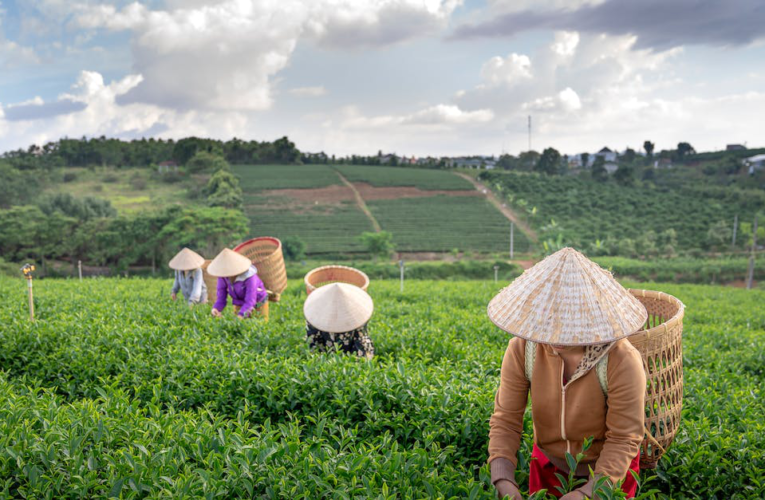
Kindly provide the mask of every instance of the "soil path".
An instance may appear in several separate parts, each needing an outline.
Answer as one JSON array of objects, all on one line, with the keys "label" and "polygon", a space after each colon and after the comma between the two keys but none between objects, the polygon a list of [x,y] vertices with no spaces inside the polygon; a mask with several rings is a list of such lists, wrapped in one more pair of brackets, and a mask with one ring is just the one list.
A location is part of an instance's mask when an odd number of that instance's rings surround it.
[{"label": "soil path", "polygon": [[529,239],[535,243],[538,243],[538,236],[534,230],[525,222],[521,220],[515,212],[501,202],[492,191],[492,190],[477,180],[468,175],[456,172],[453,173],[465,179],[475,186],[478,191],[485,192],[487,198],[506,218],[514,223]]},{"label": "soil path", "polygon": [[344,184],[350,188],[353,192],[357,203],[359,207],[372,223],[374,230],[378,233],[382,231],[381,226],[375,218],[369,209],[361,195],[354,185],[349,181],[337,170],[335,171]]}]

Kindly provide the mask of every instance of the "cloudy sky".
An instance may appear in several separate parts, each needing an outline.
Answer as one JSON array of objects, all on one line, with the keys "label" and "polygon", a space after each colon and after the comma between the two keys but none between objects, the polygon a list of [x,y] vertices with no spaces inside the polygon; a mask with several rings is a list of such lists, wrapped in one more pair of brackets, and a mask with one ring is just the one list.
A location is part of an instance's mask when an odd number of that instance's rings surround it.
[{"label": "cloudy sky", "polygon": [[406,155],[515,154],[527,149],[527,116],[533,116],[532,148],[554,147],[568,154],[602,148],[640,147],[647,138],[663,149],[687,140],[700,150],[722,149],[729,142],[765,147],[765,3],[761,0],[309,0],[150,0],[105,2],[93,0],[0,0],[0,152],[60,138],[103,135],[122,138],[199,136],[271,140],[288,134],[302,150],[344,154],[371,154],[380,149]]}]

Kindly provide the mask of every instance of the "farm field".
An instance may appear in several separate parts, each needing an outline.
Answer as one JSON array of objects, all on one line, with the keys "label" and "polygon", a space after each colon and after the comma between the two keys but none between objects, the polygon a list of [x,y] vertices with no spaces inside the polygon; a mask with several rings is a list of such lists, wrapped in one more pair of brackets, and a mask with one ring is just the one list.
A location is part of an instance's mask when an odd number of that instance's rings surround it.
[{"label": "farm field", "polygon": [[340,172],[351,182],[364,182],[376,187],[387,187],[410,186],[425,190],[473,190],[472,184],[455,175],[450,171],[427,169],[408,168],[377,166],[345,165],[333,165]]},{"label": "farm field", "polygon": [[[392,232],[397,248],[406,251],[424,251],[445,252],[453,249],[466,250],[480,249],[485,252],[508,252],[509,246],[510,222],[484,198],[467,196],[453,197],[442,195],[428,198],[412,198],[372,201],[368,203],[370,209],[383,228]],[[514,238],[515,249],[519,252],[529,251],[529,240],[519,231],[515,231]]]},{"label": "farm field", "polygon": [[330,166],[326,165],[231,165],[232,171],[238,176],[245,195],[253,192],[274,189],[297,189],[320,188],[342,183]]},{"label": "farm field", "polygon": [[[362,232],[375,230],[372,221],[359,207],[355,193],[363,200],[382,229],[392,233],[398,252],[448,252],[455,249],[485,253],[504,252],[509,249],[509,221],[467,181],[451,172],[434,170],[388,167],[339,165],[279,166],[234,166],[244,193],[245,212],[251,222],[251,234],[256,236],[269,235],[281,238],[296,236],[304,240],[310,255],[355,253],[364,251],[358,238]],[[523,252],[529,250],[529,242],[519,230],[515,232],[516,251]],[[354,187],[344,184],[338,173],[344,176]]]},{"label": "farm field", "polygon": [[[555,220],[566,244],[586,249],[587,245],[610,237],[618,240],[629,239],[633,242],[650,231],[657,234],[672,228],[676,233],[677,249],[708,248],[708,233],[714,224],[723,221],[731,231],[735,214],[743,224],[753,221],[756,211],[765,209],[765,197],[761,190],[739,190],[723,186],[696,185],[690,184],[682,188],[634,187],[619,186],[612,182],[604,183],[579,177],[563,176],[548,176],[534,173],[489,172],[481,174],[482,179],[520,213],[526,213],[530,224],[537,230],[541,230]],[[745,237],[739,237],[739,244],[746,245]]]},{"label": "farm field", "polygon": [[[508,336],[491,325],[485,314],[486,303],[502,286],[489,282],[407,282],[404,295],[399,293],[397,281],[373,281],[370,291],[377,307],[369,327],[378,355],[370,362],[342,355],[317,355],[306,349],[302,318],[303,284],[293,281],[267,323],[236,321],[228,310],[222,321],[209,317],[209,305],[190,310],[181,303],[168,301],[170,280],[113,279],[41,280],[35,286],[38,321],[31,325],[26,318],[25,282],[0,277],[0,415],[0,494],[5,497],[48,498],[96,497],[279,498],[494,498],[485,463],[489,418]],[[645,488],[657,488],[659,498],[760,498],[764,497],[765,441],[763,378],[765,363],[765,293],[710,286],[640,284],[679,296],[687,306],[684,334],[685,394],[682,422],[676,441],[654,471],[642,471]],[[522,464],[529,459],[529,439],[521,449]],[[519,471],[521,490],[527,489],[527,476]]]}]

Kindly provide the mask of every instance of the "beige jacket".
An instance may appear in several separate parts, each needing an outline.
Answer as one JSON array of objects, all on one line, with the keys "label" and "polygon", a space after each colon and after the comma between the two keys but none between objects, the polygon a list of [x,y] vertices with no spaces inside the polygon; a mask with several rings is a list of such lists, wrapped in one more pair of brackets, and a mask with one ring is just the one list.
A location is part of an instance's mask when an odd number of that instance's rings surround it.
[{"label": "beige jacket", "polygon": [[509,343],[502,364],[500,385],[495,397],[495,409],[490,421],[489,459],[493,484],[502,478],[513,481],[529,390],[531,394],[534,442],[554,464],[566,472],[565,455],[567,451],[574,455],[581,452],[584,439],[590,437],[595,438],[576,474],[587,471],[591,465],[595,473],[607,476],[615,482],[624,478],[632,460],[639,452],[644,435],[644,406],[646,378],[640,353],[626,340],[617,341],[608,349],[607,382],[607,399],[593,367],[606,352],[603,346],[586,347],[585,356],[567,384],[563,385],[563,361],[550,346],[538,344],[530,385],[524,370],[526,340],[514,337]]}]

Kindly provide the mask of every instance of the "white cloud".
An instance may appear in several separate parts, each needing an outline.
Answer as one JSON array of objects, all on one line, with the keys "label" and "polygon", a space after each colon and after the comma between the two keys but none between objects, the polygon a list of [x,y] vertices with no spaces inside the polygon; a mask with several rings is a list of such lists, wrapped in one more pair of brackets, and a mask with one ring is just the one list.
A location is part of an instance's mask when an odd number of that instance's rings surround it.
[{"label": "white cloud", "polygon": [[327,47],[345,49],[386,45],[429,34],[443,27],[461,0],[317,0],[309,3],[301,0],[198,0],[191,2],[170,2],[165,10],[153,10],[135,1],[120,10],[111,5],[75,4],[77,27],[91,29],[128,30],[132,33],[133,71],[143,76],[142,83],[120,99],[127,103],[149,103],[178,110],[197,109],[232,111],[260,111],[270,108],[273,102],[272,78],[286,67],[299,40],[305,39]]},{"label": "white cloud", "polygon": [[483,109],[471,111],[465,111],[454,105],[439,104],[409,114],[399,115],[384,115],[372,117],[366,117],[355,107],[346,107],[343,111],[344,117],[340,124],[342,128],[352,130],[363,130],[401,128],[417,129],[421,131],[451,129],[466,125],[486,123],[492,120],[494,116],[493,112],[487,109]]},{"label": "white cloud", "polygon": [[575,10],[587,5],[599,5],[607,0],[487,0],[493,14],[502,13],[518,12],[530,10],[541,11],[566,10]]},{"label": "white cloud", "polygon": [[300,97],[319,97],[327,94],[327,90],[322,86],[313,86],[309,87],[301,87],[289,89],[287,92],[292,95]]},{"label": "white cloud", "polygon": [[248,120],[240,113],[210,113],[195,111],[184,112],[165,109],[151,104],[138,104],[121,105],[117,102],[120,97],[141,83],[140,75],[130,75],[122,79],[107,84],[99,73],[82,71],[71,91],[60,95],[58,100],[47,103],[37,98],[23,106],[43,107],[74,102],[82,104],[73,112],[38,118],[31,112],[13,117],[12,126],[8,113],[14,107],[7,107],[5,112],[0,108],[0,130],[5,148],[20,147],[54,141],[66,136],[100,136],[123,137],[160,136],[177,138],[193,135],[199,135],[229,138],[241,132]]},{"label": "white cloud", "polygon": [[554,41],[551,47],[552,51],[562,56],[573,56],[579,43],[579,34],[575,32],[560,31],[555,33],[554,37]]},{"label": "white cloud", "polygon": [[484,64],[481,70],[481,78],[490,85],[508,84],[511,85],[525,79],[529,79],[532,77],[531,66],[531,62],[528,56],[512,53],[507,58],[503,58],[496,56],[492,58]]}]

